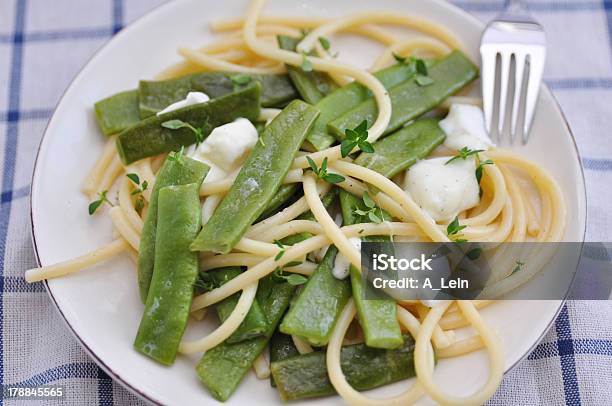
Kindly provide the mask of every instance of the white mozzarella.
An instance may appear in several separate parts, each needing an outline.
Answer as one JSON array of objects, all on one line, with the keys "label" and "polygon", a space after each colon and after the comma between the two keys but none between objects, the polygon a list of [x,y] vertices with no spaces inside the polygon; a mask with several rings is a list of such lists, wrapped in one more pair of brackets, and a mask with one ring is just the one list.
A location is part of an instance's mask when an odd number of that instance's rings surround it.
[{"label": "white mozzarella", "polygon": [[465,147],[474,150],[481,149],[485,150],[493,145],[485,130],[484,117],[482,110],[477,106],[462,104],[453,104],[450,108],[449,112],[445,119],[441,120],[439,123],[440,128],[445,132],[446,138],[443,145],[454,150],[459,150]]},{"label": "white mozzarella", "polygon": [[[334,266],[332,272],[333,276],[338,279],[345,279],[349,274],[349,268],[351,264],[349,260],[345,256],[338,252],[334,261]],[[352,237],[348,239],[351,244],[359,251],[361,251],[361,239],[356,237]]]},{"label": "white mozzarella", "polygon": [[427,212],[435,221],[451,221],[461,212],[477,205],[479,201],[479,186],[475,176],[476,163],[473,158],[455,160],[447,164],[448,157],[421,160],[409,169],[405,181],[405,190],[423,210]]},{"label": "white mozzarella", "polygon": [[157,116],[186,107],[197,104],[204,103],[210,100],[209,96],[207,94],[200,92],[189,92],[185,99],[176,102],[168,106],[159,112],[158,111]]}]

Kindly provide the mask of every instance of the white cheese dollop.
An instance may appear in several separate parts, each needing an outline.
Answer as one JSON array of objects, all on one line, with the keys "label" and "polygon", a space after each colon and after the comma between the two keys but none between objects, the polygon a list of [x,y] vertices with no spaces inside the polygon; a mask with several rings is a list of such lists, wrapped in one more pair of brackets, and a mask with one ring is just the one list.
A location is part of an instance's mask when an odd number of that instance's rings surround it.
[{"label": "white cheese dollop", "polygon": [[233,122],[215,128],[203,142],[196,147],[194,145],[187,154],[191,157],[205,163],[211,167],[205,181],[209,182],[222,179],[228,176],[229,173],[239,168],[255,145],[258,139],[258,134],[256,129],[250,121],[244,118],[238,118]]},{"label": "white cheese dollop", "polygon": [[[337,279],[341,280],[346,278],[349,274],[349,268],[351,264],[349,260],[345,256],[338,252],[334,261],[334,266],[332,271],[332,275]],[[352,237],[348,239],[351,244],[359,251],[361,251],[361,239],[356,237]]]},{"label": "white cheese dollop", "polygon": [[[187,156],[204,163],[211,167],[205,179],[206,183],[225,179],[232,173],[239,170],[245,159],[258,141],[258,134],[256,129],[250,121],[244,118],[238,118],[233,122],[215,128],[204,141],[197,146],[193,145],[187,150]],[[213,214],[222,199],[222,195],[212,195],[205,198],[202,208],[202,224],[206,224]]]},{"label": "white cheese dollop", "polygon": [[483,111],[479,107],[465,104],[452,104],[448,114],[445,119],[441,120],[439,123],[440,128],[446,133],[446,138],[443,145],[454,150],[459,150],[465,147],[473,150],[480,149],[486,150],[493,145],[486,133]]},{"label": "white cheese dollop", "polygon": [[156,113],[157,116],[186,107],[191,105],[203,103],[209,101],[210,99],[208,95],[204,93],[200,92],[189,92],[185,99],[176,102],[168,106],[159,112]]},{"label": "white cheese dollop", "polygon": [[476,165],[474,158],[462,159],[457,159],[447,164],[449,157],[442,157],[423,160],[418,162],[409,169],[406,176],[404,187],[406,191],[422,209],[426,211],[435,221],[451,221],[461,212],[477,205],[479,201],[479,186],[475,176]]}]

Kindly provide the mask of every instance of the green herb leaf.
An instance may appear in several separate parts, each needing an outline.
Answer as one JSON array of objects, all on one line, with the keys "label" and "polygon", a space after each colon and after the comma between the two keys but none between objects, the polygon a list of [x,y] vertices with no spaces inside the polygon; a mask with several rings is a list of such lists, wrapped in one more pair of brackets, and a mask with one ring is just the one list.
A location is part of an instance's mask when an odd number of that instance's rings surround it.
[{"label": "green herb leaf", "polygon": [[327,174],[327,171],[328,159],[329,158],[325,157],[322,162],[319,172],[322,174]]},{"label": "green herb leaf", "polygon": [[520,261],[521,260],[516,260],[515,262],[515,266],[512,272],[511,271],[511,275],[523,269],[525,263]]},{"label": "green herb leaf", "polygon": [[330,43],[328,39],[324,37],[319,37],[318,40],[321,45],[322,46],[324,50],[328,51],[330,48]]},{"label": "green herb leaf", "polygon": [[291,274],[284,277],[284,278],[290,285],[295,286],[301,285],[306,283],[308,280],[305,276],[298,274],[293,273]]},{"label": "green herb leaf", "polygon": [[306,159],[310,167],[314,173],[318,175],[319,174],[319,170],[317,167],[316,163],[308,156],[306,156]]},{"label": "green herb leaf", "polygon": [[329,183],[333,184],[337,184],[342,182],[346,180],[345,179],[342,175],[331,173],[332,174],[327,174],[321,177],[324,180]]},{"label": "green herb leaf", "polygon": [[450,236],[456,235],[462,230],[466,228],[466,226],[465,225],[461,225],[460,226],[458,217],[454,217],[456,218],[447,226],[447,235]]},{"label": "green herb leaf", "polygon": [[445,164],[448,164],[456,160],[461,159],[465,160],[466,159],[471,156],[476,155],[479,153],[485,151],[483,150],[472,150],[467,147],[463,147],[463,148],[459,150],[457,155],[454,156],[445,162]]},{"label": "green herb leaf", "polygon": [[359,148],[362,152],[367,153],[372,153],[374,152],[374,148],[372,144],[370,142],[366,141],[361,141],[363,142],[358,143]]},{"label": "green herb leaf", "polygon": [[423,87],[428,86],[434,83],[434,80],[427,76],[422,75],[418,74],[419,75],[416,75],[415,81],[419,86]]},{"label": "green herb leaf", "polygon": [[313,68],[311,61],[309,60],[305,54],[303,54],[302,57],[301,69],[305,72],[310,72],[314,69]]},{"label": "green herb leaf", "polygon": [[98,200],[91,202],[88,207],[88,209],[89,215],[93,215],[97,210],[103,202],[104,201]]},{"label": "green herb leaf", "polygon": [[327,157],[323,159],[322,163],[320,168],[317,168],[316,164],[310,157],[306,156],[308,162],[310,167],[317,176],[321,179],[333,184],[339,183],[345,180],[345,178],[338,174],[331,173],[331,174],[327,172],[328,159]]},{"label": "green herb leaf", "polygon": [[341,143],[341,156],[344,158],[348,156],[351,152],[357,145],[357,142],[347,138],[345,138]]},{"label": "green herb leaf", "polygon": [[177,163],[178,164],[183,164],[184,148],[184,146],[181,146],[180,150],[176,151],[170,152],[167,159],[168,159]]},{"label": "green herb leaf", "polygon": [[140,185],[140,180],[138,175],[134,173],[129,173],[125,175],[131,180],[131,181],[137,185]]},{"label": "green herb leaf", "polygon": [[367,120],[363,120],[358,126],[353,129],[345,129],[345,138],[341,144],[341,153],[342,157],[348,156],[353,149],[357,146],[361,151],[369,153],[375,152],[372,144],[367,141],[368,137],[368,124]]},{"label": "green herb leaf", "polygon": [[482,252],[482,248],[477,247],[470,250],[466,253],[466,256],[471,260],[476,260],[481,256]]},{"label": "green herb leaf", "polygon": [[362,197],[363,201],[366,206],[367,207],[371,209],[375,207],[375,203],[373,199],[371,197],[368,192],[365,192]]},{"label": "green herb leaf", "polygon": [[382,219],[376,215],[373,211],[372,211],[368,213],[368,216],[371,221],[378,224],[382,223]]},{"label": "green herb leaf", "polygon": [[107,196],[107,191],[105,190],[103,191],[98,193],[98,199],[90,203],[88,207],[88,211],[89,215],[93,215],[103,203],[108,203],[111,207],[114,206],[108,199]]},{"label": "green herb leaf", "polygon": [[279,241],[278,240],[274,240],[274,244],[278,246],[280,250],[275,257],[275,261],[277,261],[283,256],[285,252],[285,248],[283,244]]},{"label": "green herb leaf", "polygon": [[174,130],[186,127],[186,123],[181,120],[177,119],[173,119],[173,120],[166,121],[162,123],[162,127]]},{"label": "green herb leaf", "polygon": [[233,84],[238,85],[244,85],[250,83],[252,79],[252,77],[246,74],[238,74],[231,77]]},{"label": "green herb leaf", "polygon": [[480,184],[482,177],[484,168],[482,168],[486,165],[491,165],[495,163],[492,160],[488,159],[487,160],[481,161],[479,163],[475,171],[475,174],[478,184]]},{"label": "green herb leaf", "polygon": [[354,131],[358,133],[361,138],[363,138],[367,139],[368,133],[368,124],[367,120],[363,120],[358,126],[354,128]]},{"label": "green herb leaf", "polygon": [[142,187],[142,191],[143,191],[147,190],[148,186],[148,182],[145,180],[144,182],[143,180],[141,187]]},{"label": "green herb leaf", "polygon": [[136,199],[134,203],[134,207],[137,213],[140,215],[145,205],[145,200],[141,193]]},{"label": "green herb leaf", "polygon": [[392,54],[395,60],[399,63],[405,63],[407,59],[407,57],[403,57],[399,55],[394,52]]},{"label": "green herb leaf", "polygon": [[426,76],[428,76],[428,70],[424,60],[417,58],[411,58],[414,62],[415,63],[416,71],[419,75]]},{"label": "green herb leaf", "polygon": [[200,144],[204,140],[203,129],[194,127],[190,124],[181,120],[175,119],[173,120],[166,121],[162,123],[162,127],[170,129],[175,130],[182,128],[187,128],[191,130],[194,134],[196,139],[196,146]]}]

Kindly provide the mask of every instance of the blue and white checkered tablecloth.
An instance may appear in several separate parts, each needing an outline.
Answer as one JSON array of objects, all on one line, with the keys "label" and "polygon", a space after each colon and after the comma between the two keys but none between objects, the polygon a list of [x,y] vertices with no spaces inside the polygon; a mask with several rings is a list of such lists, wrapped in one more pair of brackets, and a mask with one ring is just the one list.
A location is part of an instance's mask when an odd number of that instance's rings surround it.
[{"label": "blue and white checkered tablecloth", "polygon": [[[38,385],[48,383],[64,384],[67,389],[66,402],[72,404],[139,404],[139,400],[115,383],[88,358],[71,335],[49,300],[41,284],[26,285],[22,271],[36,265],[30,235],[28,193],[36,150],[46,124],[61,94],[78,71],[97,49],[122,27],[158,4],[163,0],[0,0],[0,163],[1,190],[0,202],[0,380],[3,385]],[[609,132],[612,128],[612,0],[527,0],[526,5],[547,30],[550,47],[546,79],[564,110],[576,137],[586,172],[588,196],[588,241],[610,241],[612,236],[612,143]],[[489,404],[535,404],[612,405],[612,302],[569,302],[543,341],[524,361],[505,377],[502,386]],[[456,4],[487,22],[503,9],[504,0],[457,0]]]}]

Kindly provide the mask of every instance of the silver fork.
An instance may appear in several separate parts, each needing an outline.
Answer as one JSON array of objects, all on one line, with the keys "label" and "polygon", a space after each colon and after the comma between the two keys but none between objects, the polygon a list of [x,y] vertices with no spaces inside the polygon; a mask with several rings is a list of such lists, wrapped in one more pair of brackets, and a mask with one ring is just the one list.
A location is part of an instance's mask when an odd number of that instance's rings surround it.
[{"label": "silver fork", "polygon": [[[481,74],[483,103],[487,133],[491,134],[495,111],[499,112],[497,122],[497,138],[501,141],[508,110],[507,100],[510,89],[513,94],[513,102],[511,107],[510,136],[510,142],[513,142],[519,126],[519,112],[524,111],[522,134],[523,145],[527,142],[537,102],[546,56],[546,40],[543,28],[522,9],[519,0],[511,0],[507,10],[493,21],[488,24],[482,36],[480,49],[482,61],[482,70]],[[499,102],[496,106],[496,73],[498,66],[500,81],[498,85],[499,92]],[[511,80],[511,67],[514,67],[514,80]],[[526,101],[521,105],[522,100]]]}]

